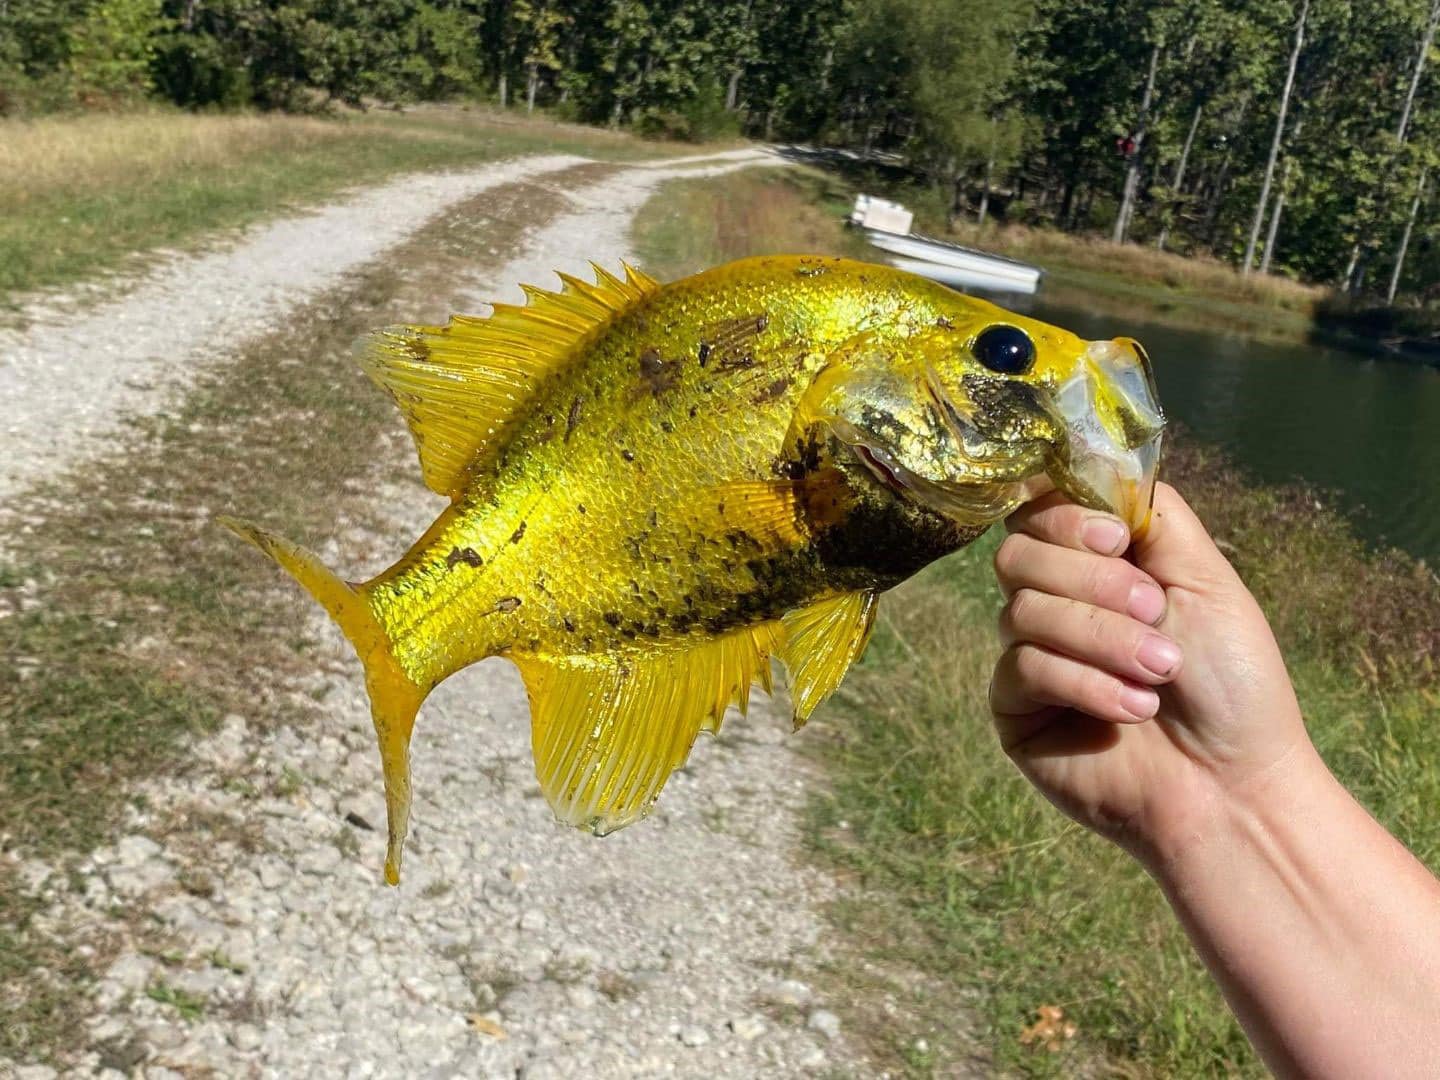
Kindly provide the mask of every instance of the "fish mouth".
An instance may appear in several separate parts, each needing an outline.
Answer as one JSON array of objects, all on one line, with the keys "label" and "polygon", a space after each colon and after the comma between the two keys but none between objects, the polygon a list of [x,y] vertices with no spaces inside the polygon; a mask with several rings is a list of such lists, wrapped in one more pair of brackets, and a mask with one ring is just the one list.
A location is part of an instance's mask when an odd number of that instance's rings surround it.
[{"label": "fish mouth", "polygon": [[1075,374],[1055,391],[1052,401],[1065,426],[1065,438],[1056,443],[1046,470],[1056,487],[1081,505],[1110,512],[1124,520],[1137,535],[1148,525],[1167,421],[1158,400],[1151,361],[1141,346],[1131,338],[1090,342]]}]

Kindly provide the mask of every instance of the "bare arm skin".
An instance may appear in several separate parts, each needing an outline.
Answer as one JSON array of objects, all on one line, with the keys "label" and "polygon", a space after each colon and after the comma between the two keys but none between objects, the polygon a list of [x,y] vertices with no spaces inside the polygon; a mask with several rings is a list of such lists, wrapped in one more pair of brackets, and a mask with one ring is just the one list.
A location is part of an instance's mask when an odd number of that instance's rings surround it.
[{"label": "bare arm skin", "polygon": [[1360,806],[1327,770],[1309,739],[1278,647],[1256,602],[1177,492],[1160,484],[1152,526],[1123,559],[1130,538],[1120,520],[1049,497],[1017,511],[996,557],[997,576],[1008,601],[999,621],[1005,649],[992,682],[991,703],[1002,745],[1026,776],[1063,812],[1126,848],[1154,875],[1249,1037],[1271,1070],[1282,1077],[1397,1078],[1440,1076],[1440,882]]}]

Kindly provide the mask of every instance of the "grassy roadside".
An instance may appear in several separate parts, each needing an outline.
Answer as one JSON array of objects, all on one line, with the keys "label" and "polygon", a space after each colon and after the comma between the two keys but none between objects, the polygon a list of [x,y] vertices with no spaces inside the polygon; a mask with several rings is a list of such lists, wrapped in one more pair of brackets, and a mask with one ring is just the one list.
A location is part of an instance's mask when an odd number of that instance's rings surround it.
[{"label": "grassy roadside", "polygon": [[429,108],[402,115],[380,111],[324,118],[275,115],[193,114],[167,111],[0,121],[0,307],[22,290],[65,284],[131,263],[137,253],[192,244],[209,232],[328,197],[341,189],[407,171],[472,164],[527,152],[577,153],[609,161],[679,152],[673,144],[659,144],[593,128],[537,120],[523,122],[489,109]]},{"label": "grassy roadside", "polygon": [[[376,476],[413,464],[400,416],[351,362],[351,345],[360,332],[393,321],[444,318],[451,291],[474,269],[475,250],[503,249],[563,207],[557,189],[510,185],[463,204],[239,352],[230,364],[202,376],[177,411],[149,418],[115,454],[60,478],[7,508],[7,538],[0,559],[0,653],[15,661],[0,667],[0,804],[6,805],[0,889],[0,1059],[55,1059],[83,1044],[79,1029],[88,1007],[82,987],[106,963],[104,942],[87,941],[82,927],[49,928],[42,899],[19,887],[27,867],[46,865],[60,870],[50,888],[81,889],[81,878],[66,873],[85,851],[121,829],[136,780],[184,767],[185,741],[230,712],[240,713],[254,729],[295,722],[305,702],[264,688],[313,665],[313,643],[293,627],[296,598],[255,555],[212,521],[222,511],[244,513],[304,542],[331,536],[347,522],[371,523],[366,499]],[[577,183],[608,168],[597,164],[570,174]],[[215,822],[214,829],[243,829],[243,822]]]},{"label": "grassy roadside", "polygon": [[[855,886],[830,913],[843,942],[832,976],[848,1005],[847,1029],[863,1033],[877,1065],[906,1075],[1260,1076],[1258,1064],[1150,880],[1119,852],[1064,821],[1016,773],[994,743],[984,697],[995,652],[994,617],[1001,604],[988,564],[998,535],[939,563],[885,599],[872,648],[831,707],[835,736],[823,750],[834,786],[811,807],[810,835],[816,852]],[[1314,737],[1333,769],[1377,817],[1432,866],[1439,865],[1440,731],[1433,722],[1440,705],[1440,579],[1400,553],[1371,553],[1307,491],[1254,487],[1214,455],[1182,441],[1167,463],[1168,476],[1190,498],[1258,596],[1282,640]],[[640,250],[657,273],[672,274],[756,250],[842,251],[850,243],[831,205],[819,209],[807,200],[845,201],[842,184],[804,174],[752,179],[747,189],[701,181],[671,186],[640,219]],[[1059,1006],[1078,1029],[1052,1053],[1020,1039],[1041,1006]],[[711,227],[723,215],[730,222],[765,221],[763,231]]]}]

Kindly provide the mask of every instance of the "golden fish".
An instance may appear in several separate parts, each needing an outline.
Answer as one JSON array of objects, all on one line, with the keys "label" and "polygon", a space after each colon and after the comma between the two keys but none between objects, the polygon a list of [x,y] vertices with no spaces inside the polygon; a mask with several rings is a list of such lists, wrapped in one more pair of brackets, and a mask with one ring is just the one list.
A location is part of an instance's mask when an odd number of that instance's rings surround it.
[{"label": "golden fish", "polygon": [[529,694],[539,784],[560,820],[603,834],[643,817],[701,730],[715,731],[732,701],[744,709],[752,681],[770,689],[770,657],[786,666],[797,728],[834,689],[868,641],[878,593],[967,542],[1050,483],[1085,504],[1115,511],[1139,527],[1148,513],[1163,424],[1145,354],[1129,339],[1093,343],[895,269],[834,258],[799,256],[746,259],[664,286],[626,266],[623,279],[597,268],[594,285],[562,274],[561,293],[527,287],[527,306],[498,305],[490,318],[455,316],[446,327],[392,327],[373,336],[360,360],[409,421],[427,486],[453,501],[401,560],[365,584],[345,583],[300,546],[232,518],[224,522],[276,560],[328,610],[363,661],[381,751],[390,824],[385,879],[397,883],[410,803],[408,748],[414,718],[427,693],[450,674],[487,656],[505,655],[519,667]]}]

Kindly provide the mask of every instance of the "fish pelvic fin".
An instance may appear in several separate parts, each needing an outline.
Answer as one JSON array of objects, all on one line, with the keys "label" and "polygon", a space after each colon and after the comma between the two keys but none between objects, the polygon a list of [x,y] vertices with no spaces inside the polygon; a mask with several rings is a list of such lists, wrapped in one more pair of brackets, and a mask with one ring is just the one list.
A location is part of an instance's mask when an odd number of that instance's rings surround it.
[{"label": "fish pelvic fin", "polygon": [[390,639],[369,606],[365,586],[345,582],[323,565],[317,556],[301,546],[250,523],[230,517],[220,517],[219,522],[265,553],[306,589],[328,612],[353,646],[363,666],[372,715],[381,754],[386,795],[388,832],[385,880],[390,885],[398,884],[404,841],[407,833],[411,795],[409,748],[414,719],[427,692],[404,673],[393,655]]},{"label": "fish pelvic fin", "polygon": [[838,686],[850,667],[863,653],[872,632],[877,609],[878,595],[870,589],[840,593],[786,613],[781,620],[785,641],[779,655],[788,672],[795,730],[802,727],[814,711]]},{"label": "fish pelvic fin", "polygon": [[531,703],[533,752],[540,786],[558,820],[603,836],[646,816],[673,770],[683,766],[700,731],[718,732],[725,709],[733,702],[745,711],[751,686],[756,680],[769,689],[769,658],[781,643],[780,623],[773,621],[734,630],[715,638],[663,648],[651,653],[614,656],[514,657],[524,679]]},{"label": "fish pelvic fin", "polygon": [[456,315],[444,326],[390,326],[362,340],[357,357],[365,372],[395,400],[407,422],[416,445],[425,482],[436,493],[456,498],[475,469],[490,461],[509,440],[519,419],[525,416],[539,387],[581,353],[584,346],[624,313],[661,289],[655,280],[625,264],[620,277],[592,264],[596,280],[593,284],[562,272],[559,292],[524,285],[527,305],[494,304],[491,317]]}]

